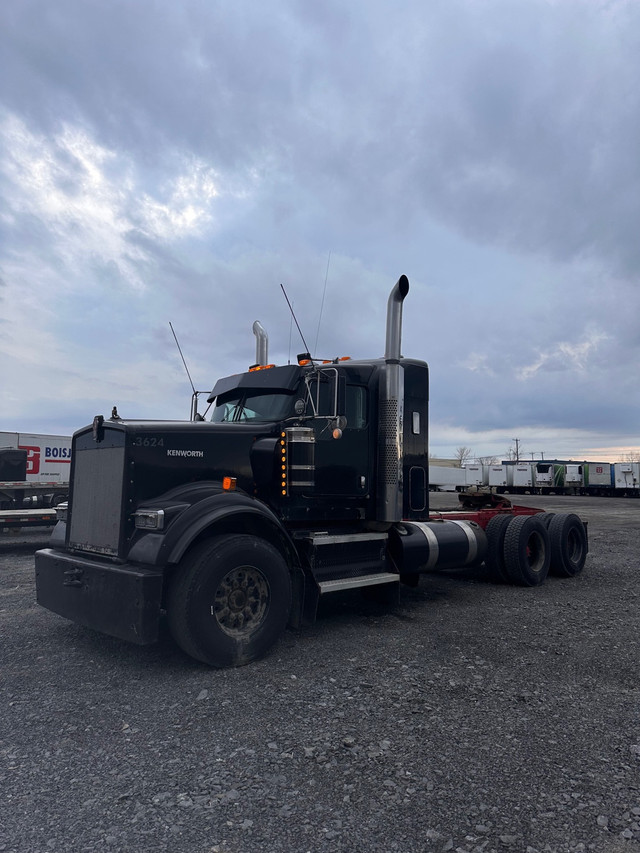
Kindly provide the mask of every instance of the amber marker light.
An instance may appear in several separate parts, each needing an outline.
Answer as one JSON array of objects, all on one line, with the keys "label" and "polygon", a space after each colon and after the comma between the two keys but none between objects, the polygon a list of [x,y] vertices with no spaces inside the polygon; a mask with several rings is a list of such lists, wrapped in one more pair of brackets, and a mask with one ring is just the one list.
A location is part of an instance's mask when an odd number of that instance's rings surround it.
[{"label": "amber marker light", "polygon": [[282,496],[287,496],[287,476],[286,453],[286,434],[283,430],[281,433],[280,445],[281,461],[281,492]]},{"label": "amber marker light", "polygon": [[225,476],[222,483],[223,489],[228,491],[235,490],[237,481],[235,477]]}]

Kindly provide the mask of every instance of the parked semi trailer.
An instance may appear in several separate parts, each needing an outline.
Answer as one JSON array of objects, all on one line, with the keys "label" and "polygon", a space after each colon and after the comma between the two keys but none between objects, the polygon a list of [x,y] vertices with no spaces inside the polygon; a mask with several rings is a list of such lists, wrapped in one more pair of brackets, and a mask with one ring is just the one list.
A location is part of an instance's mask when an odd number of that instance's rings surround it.
[{"label": "parked semi trailer", "polygon": [[464,488],[486,488],[498,494],[532,494],[580,495],[631,497],[640,497],[640,463],[634,462],[607,463],[599,462],[567,462],[554,460],[537,462],[507,462],[494,466],[485,466],[482,480],[478,475],[478,466],[465,466]]},{"label": "parked semi trailer", "polygon": [[278,366],[269,363],[267,335],[258,323],[255,364],[247,371],[218,380],[208,398],[214,412],[208,422],[195,412],[193,421],[177,422],[107,419],[100,415],[73,436],[69,509],[53,531],[50,547],[36,553],[37,599],[41,605],[76,622],[135,643],[155,642],[163,610],[175,640],[188,655],[214,666],[242,665],[266,653],[288,624],[298,627],[314,619],[320,597],[354,587],[379,592],[387,599],[397,596],[400,583],[416,585],[422,573],[467,566],[522,586],[543,584],[549,570],[567,578],[583,570],[588,546],[585,524],[574,514],[545,514],[536,509],[512,506],[507,499],[482,495],[449,512],[429,512],[428,451],[428,364],[401,356],[402,306],[410,285],[402,275],[389,295],[384,358],[320,361],[303,352],[294,364]]},{"label": "parked semi trailer", "polygon": [[613,477],[614,471],[614,467],[611,463],[597,462],[587,462],[585,465],[585,478],[586,493],[596,496],[609,496],[614,490],[614,482]]},{"label": "parked semi trailer", "polygon": [[67,499],[69,486],[69,476],[71,457],[71,437],[65,436],[30,434],[10,432],[0,432],[0,528],[14,528],[28,525],[50,526],[56,523],[56,516],[52,508]]},{"label": "parked semi trailer", "polygon": [[614,489],[636,496],[640,494],[640,463],[633,462],[627,463],[615,463],[613,477]]},{"label": "parked semi trailer", "polygon": [[428,479],[430,488],[435,491],[449,491],[453,492],[466,490],[467,482],[465,469],[461,467],[451,466],[441,466],[429,465],[428,472]]}]

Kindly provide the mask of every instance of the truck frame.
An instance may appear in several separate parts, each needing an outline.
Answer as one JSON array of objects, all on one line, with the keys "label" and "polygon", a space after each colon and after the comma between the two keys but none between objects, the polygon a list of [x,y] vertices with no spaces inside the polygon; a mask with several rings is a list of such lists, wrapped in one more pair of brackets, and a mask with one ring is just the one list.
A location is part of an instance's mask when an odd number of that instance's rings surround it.
[{"label": "truck frame", "polygon": [[278,366],[269,363],[267,334],[256,321],[256,362],[248,371],[218,380],[208,398],[214,412],[208,422],[194,411],[191,421],[137,421],[97,415],[92,424],[74,433],[69,504],[53,532],[49,547],[36,553],[36,596],[41,605],[80,624],[135,643],[154,643],[163,611],[178,645],[194,658],[216,667],[245,664],[267,653],[288,624],[297,628],[314,620],[320,597],[349,588],[369,588],[395,600],[401,583],[416,586],[422,573],[472,566],[498,580],[531,587],[543,583],[549,571],[568,578],[581,572],[588,552],[587,527],[575,514],[542,513],[538,509],[512,506],[504,496],[466,495],[456,511],[429,512],[428,453],[428,365],[401,355],[402,306],[410,285],[402,275],[388,296],[385,356],[367,360],[336,359],[320,361],[303,352],[294,364]]}]

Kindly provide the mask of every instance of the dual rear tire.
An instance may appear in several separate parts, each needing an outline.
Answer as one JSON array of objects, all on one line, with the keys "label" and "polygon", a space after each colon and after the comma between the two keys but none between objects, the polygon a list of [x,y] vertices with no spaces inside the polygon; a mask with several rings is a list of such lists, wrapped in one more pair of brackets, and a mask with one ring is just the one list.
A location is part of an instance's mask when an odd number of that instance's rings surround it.
[{"label": "dual rear tire", "polygon": [[579,517],[574,514],[541,513],[534,515],[496,515],[488,524],[486,530],[488,547],[486,563],[491,579],[501,582],[507,582],[522,586],[538,586],[544,582],[549,572],[560,577],[572,577],[578,574],[584,566],[588,548],[585,528]]},{"label": "dual rear tire", "polygon": [[546,527],[540,519],[535,516],[526,516],[522,515],[513,517],[506,530],[504,541],[504,560],[508,576],[511,583],[521,586],[537,586],[543,584],[549,572],[551,557],[551,551],[549,534]]},{"label": "dual rear tire", "polygon": [[552,557],[550,570],[552,574],[563,578],[573,577],[581,572],[584,566],[588,550],[588,541],[585,526],[576,514],[556,514],[551,519],[548,525]]}]

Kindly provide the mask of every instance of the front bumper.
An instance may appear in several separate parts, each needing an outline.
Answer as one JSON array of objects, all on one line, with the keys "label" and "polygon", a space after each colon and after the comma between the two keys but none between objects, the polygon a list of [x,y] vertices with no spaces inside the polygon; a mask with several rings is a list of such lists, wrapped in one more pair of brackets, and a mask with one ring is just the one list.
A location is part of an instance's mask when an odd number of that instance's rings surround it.
[{"label": "front bumper", "polygon": [[40,605],[79,624],[118,638],[139,644],[154,643],[157,639],[162,596],[163,576],[160,570],[145,569],[127,564],[116,565],[51,549],[42,549],[35,554],[37,600]]}]

